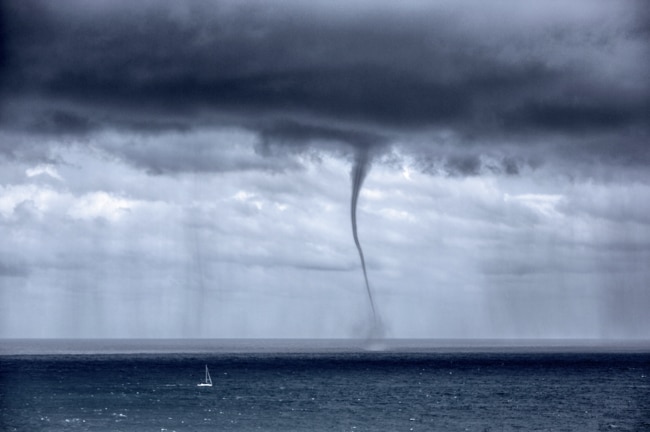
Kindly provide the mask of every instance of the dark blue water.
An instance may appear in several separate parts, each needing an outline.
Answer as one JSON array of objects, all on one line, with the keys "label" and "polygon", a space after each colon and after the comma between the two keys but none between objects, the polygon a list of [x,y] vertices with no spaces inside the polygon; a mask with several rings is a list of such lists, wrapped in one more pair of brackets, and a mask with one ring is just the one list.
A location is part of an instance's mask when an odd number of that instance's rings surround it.
[{"label": "dark blue water", "polygon": [[[0,355],[0,431],[14,431],[374,431],[650,431],[650,353],[530,352],[369,352],[348,350],[344,352],[294,352],[102,354]],[[205,363],[209,366],[214,383],[213,388],[200,388],[195,385],[203,379]]]}]

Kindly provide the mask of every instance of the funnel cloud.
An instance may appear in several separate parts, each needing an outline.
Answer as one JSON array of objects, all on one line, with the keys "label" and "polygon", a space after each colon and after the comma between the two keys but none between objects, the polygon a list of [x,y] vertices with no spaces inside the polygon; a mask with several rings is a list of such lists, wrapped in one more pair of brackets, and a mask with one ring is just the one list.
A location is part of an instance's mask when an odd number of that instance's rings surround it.
[{"label": "funnel cloud", "polygon": [[351,214],[351,222],[353,237],[359,256],[362,268],[367,296],[372,315],[372,321],[370,334],[372,338],[380,336],[380,320],[376,308],[368,278],[366,264],[362,247],[358,237],[357,218],[357,209],[359,194],[364,181],[369,169],[370,160],[369,159],[368,151],[359,151],[356,155],[351,173],[352,183],[352,191],[350,208]]}]

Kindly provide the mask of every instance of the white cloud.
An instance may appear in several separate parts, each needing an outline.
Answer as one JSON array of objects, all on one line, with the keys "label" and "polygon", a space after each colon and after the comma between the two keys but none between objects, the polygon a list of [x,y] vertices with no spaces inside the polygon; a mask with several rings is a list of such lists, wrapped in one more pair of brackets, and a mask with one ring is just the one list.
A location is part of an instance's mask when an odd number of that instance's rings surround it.
[{"label": "white cloud", "polygon": [[103,191],[96,192],[84,195],[74,200],[68,211],[69,216],[78,219],[92,219],[101,217],[112,221],[116,221],[134,208],[138,206],[138,202],[115,196]]},{"label": "white cloud", "polygon": [[563,201],[563,195],[533,194],[525,194],[510,196],[509,194],[505,194],[504,199],[505,202],[513,201],[517,202],[543,216],[550,217],[556,217],[561,215],[557,210],[557,206]]},{"label": "white cloud", "polygon": [[5,217],[11,217],[19,206],[24,203],[29,203],[40,213],[48,211],[66,198],[56,191],[48,186],[42,186],[27,184],[11,185],[4,186],[0,185],[0,213]]},{"label": "white cloud", "polygon": [[28,177],[33,177],[38,176],[44,174],[49,176],[55,179],[60,181],[64,181],[54,166],[50,164],[40,164],[32,168],[28,168],[25,172]]}]

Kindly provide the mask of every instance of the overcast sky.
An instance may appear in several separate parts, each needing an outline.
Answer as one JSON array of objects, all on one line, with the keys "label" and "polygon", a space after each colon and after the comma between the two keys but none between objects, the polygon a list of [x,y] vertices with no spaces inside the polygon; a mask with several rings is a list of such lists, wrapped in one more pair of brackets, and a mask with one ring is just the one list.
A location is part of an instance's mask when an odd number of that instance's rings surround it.
[{"label": "overcast sky", "polygon": [[645,0],[450,1],[206,1],[24,0],[1,3],[0,61],[0,337],[365,337],[372,315],[350,221],[353,166],[360,161],[367,173],[358,198],[358,233],[376,308],[386,337],[429,338],[650,338],[650,7]]}]

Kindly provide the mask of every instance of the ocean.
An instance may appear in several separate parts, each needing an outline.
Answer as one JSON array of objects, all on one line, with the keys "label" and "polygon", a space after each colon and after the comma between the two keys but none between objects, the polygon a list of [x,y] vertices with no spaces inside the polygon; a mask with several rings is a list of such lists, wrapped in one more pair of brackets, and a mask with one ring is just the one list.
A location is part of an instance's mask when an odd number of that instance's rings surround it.
[{"label": "ocean", "polygon": [[[0,431],[352,431],[650,431],[650,351],[647,346],[610,346],[558,343],[545,346],[499,343],[456,344],[437,341],[389,341],[374,345],[359,341],[226,341],[212,340],[136,341],[66,341],[0,340]],[[208,365],[214,387],[198,387]]]}]

